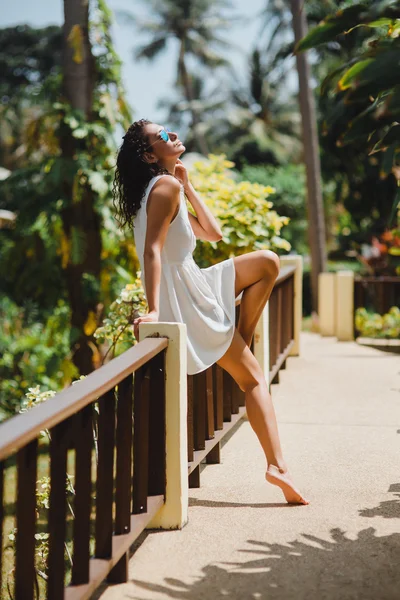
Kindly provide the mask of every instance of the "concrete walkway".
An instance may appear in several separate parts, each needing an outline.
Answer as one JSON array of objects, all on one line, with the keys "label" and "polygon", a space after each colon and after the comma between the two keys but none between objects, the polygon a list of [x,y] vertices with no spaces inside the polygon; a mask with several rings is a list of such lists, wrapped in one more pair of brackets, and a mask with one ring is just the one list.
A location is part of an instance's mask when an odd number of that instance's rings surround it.
[{"label": "concrete walkway", "polygon": [[291,507],[282,503],[281,492],[264,482],[264,460],[248,421],[243,421],[222,448],[222,464],[204,467],[201,477],[201,489],[190,491],[189,523],[182,531],[146,533],[130,562],[130,582],[109,588],[96,596],[102,600],[164,600],[168,599],[209,600],[225,599],[244,600],[306,600],[400,599],[400,356],[309,334],[302,334],[301,358],[289,358],[287,371],[281,372],[281,383],[272,387],[286,459],[297,483],[312,503],[306,507]]}]

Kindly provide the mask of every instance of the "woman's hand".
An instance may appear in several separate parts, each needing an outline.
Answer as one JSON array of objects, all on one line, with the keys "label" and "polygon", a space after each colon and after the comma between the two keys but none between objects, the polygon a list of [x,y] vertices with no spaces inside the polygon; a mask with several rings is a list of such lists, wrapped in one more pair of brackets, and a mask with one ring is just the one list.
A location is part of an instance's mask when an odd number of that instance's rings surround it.
[{"label": "woman's hand", "polygon": [[139,324],[141,323],[152,322],[158,322],[159,318],[159,314],[155,311],[151,311],[145,315],[140,316],[134,320],[133,324],[134,328],[134,333],[135,337],[139,342]]},{"label": "woman's hand", "polygon": [[179,158],[176,163],[175,169],[175,173],[174,171],[175,176],[184,187],[185,191],[186,190],[189,184],[189,180],[187,170],[183,163]]}]

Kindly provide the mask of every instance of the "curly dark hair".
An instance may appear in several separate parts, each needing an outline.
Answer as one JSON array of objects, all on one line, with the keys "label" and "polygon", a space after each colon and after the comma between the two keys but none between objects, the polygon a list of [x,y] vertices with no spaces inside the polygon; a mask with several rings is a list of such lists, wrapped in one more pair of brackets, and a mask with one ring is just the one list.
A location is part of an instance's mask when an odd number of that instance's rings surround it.
[{"label": "curly dark hair", "polygon": [[155,163],[148,163],[143,159],[144,151],[150,147],[149,137],[144,133],[144,126],[153,122],[145,119],[141,119],[130,126],[123,138],[123,142],[118,152],[112,192],[118,220],[121,228],[127,225],[133,226],[134,219],[141,205],[149,181],[154,177],[160,174],[169,174],[167,170]]}]

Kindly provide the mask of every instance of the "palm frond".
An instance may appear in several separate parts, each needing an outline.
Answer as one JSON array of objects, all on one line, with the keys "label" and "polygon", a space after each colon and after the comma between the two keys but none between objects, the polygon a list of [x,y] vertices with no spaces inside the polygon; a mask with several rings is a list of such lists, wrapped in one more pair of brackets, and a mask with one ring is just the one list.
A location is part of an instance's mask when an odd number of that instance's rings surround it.
[{"label": "palm frond", "polygon": [[135,54],[136,59],[144,59],[151,60],[159,54],[165,49],[167,41],[167,37],[163,36],[165,37],[160,37],[153,40],[149,43],[143,45],[136,49]]}]

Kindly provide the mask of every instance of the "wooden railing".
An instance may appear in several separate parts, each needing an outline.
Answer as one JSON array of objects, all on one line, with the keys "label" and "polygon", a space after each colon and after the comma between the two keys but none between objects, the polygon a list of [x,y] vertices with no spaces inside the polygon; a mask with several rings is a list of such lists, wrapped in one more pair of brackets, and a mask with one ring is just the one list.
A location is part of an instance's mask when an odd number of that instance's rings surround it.
[{"label": "wooden railing", "polygon": [[354,284],[354,310],[360,307],[364,307],[380,314],[385,314],[393,306],[400,306],[400,277],[393,276],[371,277],[355,277]]},{"label": "wooden railing", "polygon": [[286,360],[289,355],[294,343],[294,285],[295,267],[291,266],[286,266],[281,269],[269,301],[269,342],[270,364],[270,383],[279,383],[279,370],[286,367]]},{"label": "wooden railing", "polygon": [[[220,463],[220,447],[222,438],[232,429],[245,413],[245,399],[244,394],[229,374],[221,369],[218,365],[214,365],[198,375],[188,377],[188,453],[189,487],[200,487],[200,463],[205,459],[208,464]],[[266,376],[270,383],[279,383],[279,369],[284,368],[294,342],[294,277],[296,269],[294,266],[284,266],[281,270],[269,300],[269,372]],[[240,300],[237,304],[237,321],[239,316]]]},{"label": "wooden railing", "polygon": [[[37,583],[35,568],[35,532],[49,532],[48,578],[44,592],[47,600],[81,600],[89,598],[104,578],[114,582],[126,581],[129,547],[146,527],[179,528],[187,521],[188,486],[199,486],[200,462],[205,458],[208,464],[220,462],[220,441],[245,413],[244,395],[230,376],[216,365],[197,375],[186,378],[186,333],[183,324],[143,324],[143,341],[81,381],[38,406],[0,425],[0,566],[4,567],[2,552],[5,514],[12,512],[5,499],[5,481],[16,465],[17,475],[15,510],[17,531],[15,547],[16,555],[13,592],[15,600],[34,600]],[[269,382],[276,382],[294,343],[298,344],[300,305],[295,308],[295,302],[301,302],[301,268],[283,265],[269,302],[257,326],[252,348]],[[38,471],[49,471],[51,489],[48,523],[41,523],[37,515],[36,494]],[[74,473],[73,517],[67,518],[67,475]],[[72,557],[72,569],[67,579],[65,557],[66,546]],[[50,442],[43,445],[39,434],[48,429]]]},{"label": "wooden railing", "polygon": [[[163,504],[165,491],[165,382],[164,352],[169,340],[149,338],[81,381],[40,405],[0,425],[0,520],[3,525],[4,514],[3,492],[5,470],[12,468],[13,458],[17,469],[15,567],[14,600],[33,600],[37,584],[35,570],[35,534],[38,528],[36,508],[37,467],[40,431],[49,430],[50,443],[46,446],[40,445],[41,458],[48,456],[51,488],[47,530],[49,535],[48,574],[45,596],[48,600],[68,600],[88,598],[107,575],[111,581],[124,581],[129,547],[147,525]],[[74,450],[74,490],[72,531],[66,516],[67,465],[70,461],[69,450]],[[65,589],[65,543],[71,546],[72,563],[69,586]],[[0,530],[0,565],[2,543]],[[90,558],[92,545],[95,558]],[[91,545],[91,530],[95,539]],[[155,413],[158,418],[148,418]]]}]

